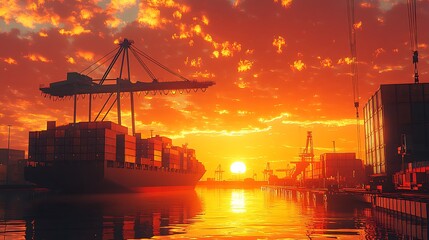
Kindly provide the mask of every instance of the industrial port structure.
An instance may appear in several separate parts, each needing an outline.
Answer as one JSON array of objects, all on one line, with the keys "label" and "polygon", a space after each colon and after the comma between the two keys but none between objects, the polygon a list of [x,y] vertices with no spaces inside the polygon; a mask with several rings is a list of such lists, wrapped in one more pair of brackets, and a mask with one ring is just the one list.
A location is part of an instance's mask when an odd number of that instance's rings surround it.
[{"label": "industrial port structure", "polygon": [[429,164],[429,83],[415,83],[413,84],[397,84],[381,85],[379,89],[368,101],[364,108],[365,143],[366,163],[367,174],[371,177],[373,188],[379,186],[380,190],[383,184],[386,187],[404,188],[419,190],[427,189],[428,179],[426,172],[426,168]]},{"label": "industrial port structure", "polygon": [[[190,92],[199,90],[204,91],[209,87],[215,84],[213,81],[201,81],[191,80],[173,71],[133,45],[134,41],[126,39],[120,42],[114,55],[115,50],[106,55],[80,73],[74,72],[67,73],[67,80],[51,83],[47,86],[41,86],[40,89],[44,95],[53,98],[73,97],[74,104],[73,115],[73,123],[76,123],[77,107],[77,99],[78,95],[88,95],[88,122],[92,122],[92,99],[97,94],[108,94],[108,98],[98,113],[94,121],[101,120],[102,122],[116,103],[117,109],[117,124],[122,125],[121,110],[121,94],[125,93],[129,93],[130,97],[130,101],[132,124],[132,135],[135,135],[135,123],[134,94],[143,92],[146,96],[150,93],[156,94],[157,92],[161,94]],[[131,77],[129,51],[131,52],[150,78],[152,82],[140,82],[142,81],[131,82]],[[160,82],[145,62],[145,60],[152,63],[180,79],[180,81],[174,81]],[[112,60],[101,78],[97,79],[93,79],[87,75],[81,73],[84,72],[89,74],[98,69],[105,62],[109,60],[111,57]],[[109,78],[109,74],[117,62],[120,57],[119,75],[115,78]],[[127,78],[123,78],[127,72]],[[106,83],[113,81],[113,83],[108,84]],[[101,116],[104,110],[104,117]]]},{"label": "industrial port structure", "polygon": [[[186,146],[174,146],[171,139],[157,135],[149,138],[142,138],[141,134],[136,132],[135,126],[134,93],[155,94],[181,93],[201,90],[204,91],[215,83],[211,81],[202,81],[190,80],[168,68],[144,52],[133,46],[133,41],[125,39],[118,44],[117,50],[112,51],[95,63],[80,73],[74,72],[68,72],[66,80],[52,83],[47,86],[41,86],[40,89],[45,96],[53,99],[69,97],[74,99],[73,123],[57,126],[56,121],[48,121],[46,130],[38,131],[30,131],[29,136],[29,163],[25,170],[25,177],[29,181],[45,187],[72,192],[144,191],[149,188],[168,187],[194,187],[205,172],[205,166],[197,160],[195,150]],[[130,64],[129,53],[133,54],[150,78],[151,82],[131,82]],[[121,114],[121,98],[124,93],[128,93],[130,97],[131,111],[131,134],[128,133],[128,128],[122,125]],[[160,82],[147,65],[145,61],[149,61],[171,74],[179,78],[179,81]],[[78,95],[88,96],[88,122],[76,122]],[[93,121],[92,119],[92,99],[99,94],[107,94],[107,99]],[[86,75],[93,72],[109,60],[112,59],[102,77],[98,79],[94,79]],[[117,111],[117,123],[104,120],[116,103]],[[118,59],[121,59],[117,77],[109,79],[109,74],[114,67]],[[107,84],[110,80],[114,83]]]}]

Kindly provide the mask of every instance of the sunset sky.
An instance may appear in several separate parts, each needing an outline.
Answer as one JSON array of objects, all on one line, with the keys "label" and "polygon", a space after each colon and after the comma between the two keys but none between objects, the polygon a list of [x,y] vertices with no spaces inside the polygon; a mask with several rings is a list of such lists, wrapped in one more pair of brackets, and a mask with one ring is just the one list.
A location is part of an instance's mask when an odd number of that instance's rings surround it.
[{"label": "sunset sky", "polygon": [[[322,153],[333,151],[334,140],[337,152],[357,152],[356,121],[351,77],[346,0],[141,0],[35,1],[4,0],[0,5],[0,148],[7,148],[8,125],[11,125],[11,148],[27,150],[28,131],[45,129],[47,120],[56,120],[58,125],[73,121],[73,100],[55,101],[42,97],[39,85],[66,79],[67,72],[80,72],[117,47],[114,43],[124,38],[133,39],[135,46],[171,69],[190,79],[216,81],[208,90],[174,95],[136,95],[136,129],[145,137],[150,136],[150,131],[173,138],[175,146],[187,143],[197,151],[197,158],[206,165],[207,172],[204,178],[214,177],[214,170],[220,163],[225,171],[224,179],[232,178],[229,168],[233,161],[243,161],[247,166],[247,178],[257,173],[257,179],[263,179],[262,171],[268,161],[274,169],[286,168],[288,161],[296,161],[305,144],[307,131],[312,131],[316,158]],[[410,46],[406,0],[355,0],[359,90],[361,109],[380,84],[413,82],[412,52]],[[420,82],[428,82],[429,44],[429,0],[417,1]],[[152,81],[136,63],[131,70],[131,81]],[[177,78],[148,64],[160,81],[177,81]],[[123,99],[123,124],[131,127],[128,96]],[[78,121],[87,121],[87,100],[79,100]],[[114,112],[107,118],[117,121]],[[105,96],[101,100],[97,99],[95,105],[100,105]],[[93,79],[103,75],[92,74]]]}]

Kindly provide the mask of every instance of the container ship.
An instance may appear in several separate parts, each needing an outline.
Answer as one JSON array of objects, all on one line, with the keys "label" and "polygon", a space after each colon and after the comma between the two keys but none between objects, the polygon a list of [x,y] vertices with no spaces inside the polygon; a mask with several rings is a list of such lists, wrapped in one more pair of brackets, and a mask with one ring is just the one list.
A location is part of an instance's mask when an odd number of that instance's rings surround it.
[{"label": "container ship", "polygon": [[26,180],[45,188],[67,192],[141,192],[162,189],[168,187],[173,187],[182,189],[193,188],[206,171],[204,165],[196,159],[195,149],[189,149],[186,145],[180,146],[174,146],[170,138],[157,135],[149,138],[141,138],[141,134],[137,133],[133,136],[128,134],[128,128],[109,121],[71,123],[66,125],[57,126],[55,121],[48,121],[46,130],[29,132],[28,164],[24,171]]}]

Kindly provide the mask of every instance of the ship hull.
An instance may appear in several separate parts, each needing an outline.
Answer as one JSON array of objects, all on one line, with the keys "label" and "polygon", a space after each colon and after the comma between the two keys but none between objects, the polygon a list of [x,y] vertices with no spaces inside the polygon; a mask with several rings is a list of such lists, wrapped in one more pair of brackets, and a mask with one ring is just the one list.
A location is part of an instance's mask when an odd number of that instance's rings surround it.
[{"label": "ship hull", "polygon": [[181,189],[193,189],[205,171],[196,172],[192,172],[149,166],[142,166],[138,168],[130,168],[123,165],[112,164],[105,161],[62,161],[60,162],[53,162],[49,164],[37,164],[25,168],[25,174],[26,180],[34,183],[39,186],[63,192],[90,193],[113,192],[143,192],[156,190],[160,191],[164,190]]}]

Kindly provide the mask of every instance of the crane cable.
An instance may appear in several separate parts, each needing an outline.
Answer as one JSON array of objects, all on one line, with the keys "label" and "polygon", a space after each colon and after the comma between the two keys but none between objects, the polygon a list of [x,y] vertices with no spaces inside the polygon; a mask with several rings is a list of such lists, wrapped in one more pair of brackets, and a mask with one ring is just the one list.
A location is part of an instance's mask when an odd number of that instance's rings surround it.
[{"label": "crane cable", "polygon": [[413,54],[414,74],[414,80],[416,84],[419,83],[419,77],[417,63],[418,65],[418,52],[417,31],[417,23],[416,4],[416,0],[407,0],[408,15],[409,25],[410,45],[411,51],[412,49]]},{"label": "crane cable", "polygon": [[358,85],[358,66],[356,44],[355,14],[354,0],[347,0],[347,5],[348,25],[349,41],[350,45],[351,57],[352,57],[350,67],[351,65],[351,72],[353,92],[354,106],[356,110],[356,120],[357,138],[358,158],[360,158],[361,150],[360,126],[359,113],[359,98],[360,100]]}]

